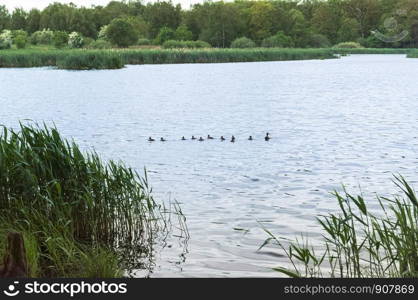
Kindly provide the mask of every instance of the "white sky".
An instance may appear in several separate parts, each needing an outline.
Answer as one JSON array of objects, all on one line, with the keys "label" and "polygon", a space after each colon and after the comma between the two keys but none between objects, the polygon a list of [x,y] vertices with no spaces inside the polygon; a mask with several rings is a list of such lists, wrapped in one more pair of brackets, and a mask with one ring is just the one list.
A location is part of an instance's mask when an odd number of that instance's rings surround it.
[{"label": "white sky", "polygon": [[[92,5],[106,5],[111,0],[0,0],[0,5],[5,5],[10,10],[12,10],[16,7],[22,7],[27,10],[35,7],[41,9],[45,7],[49,4],[55,2],[68,3],[72,2],[79,6],[84,6],[88,7]],[[203,0],[171,0],[175,4],[180,3],[183,8],[187,8],[192,4],[203,2]],[[153,2],[151,1],[143,1],[144,3],[149,2]]]}]

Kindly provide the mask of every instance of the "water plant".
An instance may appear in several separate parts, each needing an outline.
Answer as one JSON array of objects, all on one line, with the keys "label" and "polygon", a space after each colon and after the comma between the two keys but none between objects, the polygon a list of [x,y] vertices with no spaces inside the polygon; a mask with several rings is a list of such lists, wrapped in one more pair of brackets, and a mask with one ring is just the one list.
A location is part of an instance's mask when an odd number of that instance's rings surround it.
[{"label": "water plant", "polygon": [[415,192],[403,177],[397,176],[394,181],[404,196],[396,196],[392,199],[377,196],[380,212],[372,211],[362,196],[352,196],[346,191],[342,194],[334,191],[339,207],[339,213],[318,217],[318,221],[323,231],[323,243],[321,247],[315,247],[305,238],[285,246],[285,240],[277,237],[265,228],[268,236],[262,247],[272,243],[279,246],[284,252],[290,261],[292,268],[277,267],[273,269],[289,277],[352,277],[356,278],[367,277],[418,277],[418,202]]},{"label": "water plant", "polygon": [[[142,177],[135,171],[121,163],[112,161],[104,162],[95,151],[83,153],[74,141],[64,139],[54,127],[21,124],[18,131],[4,127],[0,139],[0,235],[13,231],[21,232],[24,237],[31,275],[46,277],[87,276],[112,277],[121,275],[123,270],[127,270],[133,261],[138,264],[141,258],[151,255],[155,234],[165,226],[161,221],[160,207],[151,197],[146,174]],[[0,251],[4,247],[0,238]]]},{"label": "water plant", "polygon": [[416,51],[410,51],[407,56],[409,58],[418,58],[418,50],[414,50]]},{"label": "water plant", "polygon": [[124,63],[121,56],[118,52],[114,51],[97,51],[93,52],[85,51],[81,51],[76,53],[70,53],[64,56],[60,55],[56,61],[57,67],[61,69],[76,70],[106,69],[119,69],[124,67]]}]

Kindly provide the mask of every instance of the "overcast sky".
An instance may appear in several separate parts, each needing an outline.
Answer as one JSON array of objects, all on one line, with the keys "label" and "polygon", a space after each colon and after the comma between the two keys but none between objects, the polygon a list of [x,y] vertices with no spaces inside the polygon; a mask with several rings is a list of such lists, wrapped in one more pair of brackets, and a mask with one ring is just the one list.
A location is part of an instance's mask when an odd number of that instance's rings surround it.
[{"label": "overcast sky", "polygon": [[[45,7],[49,4],[54,2],[58,2],[67,3],[72,2],[79,6],[86,6],[88,7],[94,4],[97,5],[106,5],[111,0],[55,0],[57,1],[51,0],[0,0],[0,5],[6,5],[9,10],[13,10],[16,7],[23,7],[24,9],[28,9],[36,7],[41,9]],[[172,0],[172,2],[176,4],[179,3],[181,4],[183,8],[188,8],[192,4],[203,2],[203,0]],[[144,0],[143,2],[151,2],[153,1],[148,1]]]}]

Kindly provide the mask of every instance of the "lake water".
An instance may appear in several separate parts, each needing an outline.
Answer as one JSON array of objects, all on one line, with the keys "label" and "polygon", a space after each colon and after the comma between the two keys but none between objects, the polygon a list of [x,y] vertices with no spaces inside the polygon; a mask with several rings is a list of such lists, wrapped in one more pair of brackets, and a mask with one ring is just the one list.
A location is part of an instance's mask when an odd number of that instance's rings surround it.
[{"label": "lake water", "polygon": [[[85,148],[93,147],[106,158],[120,159],[141,171],[146,165],[156,200],[178,200],[187,218],[190,236],[186,253],[182,253],[182,241],[172,238],[167,247],[157,254],[156,266],[151,276],[231,276],[278,276],[269,268],[285,264],[286,260],[273,248],[256,252],[266,237],[261,225],[280,236],[292,238],[306,233],[315,241],[321,236],[314,216],[334,210],[337,204],[329,192],[344,185],[354,193],[364,192],[372,207],[376,207],[374,193],[388,195],[397,191],[392,182],[392,173],[402,173],[413,185],[418,180],[418,59],[408,59],[403,55],[354,55],[334,60],[217,64],[151,65],[130,66],[120,70],[98,71],[66,71],[47,68],[21,69],[0,69],[0,123],[16,127],[18,120],[28,119],[55,123],[65,136],[72,137]],[[212,141],[180,141],[180,137],[203,136],[208,134],[215,137],[236,135],[236,143]],[[148,136],[165,137],[167,142],[147,143]],[[273,139],[267,143],[263,138],[268,131]],[[246,140],[251,134],[255,141]]]}]

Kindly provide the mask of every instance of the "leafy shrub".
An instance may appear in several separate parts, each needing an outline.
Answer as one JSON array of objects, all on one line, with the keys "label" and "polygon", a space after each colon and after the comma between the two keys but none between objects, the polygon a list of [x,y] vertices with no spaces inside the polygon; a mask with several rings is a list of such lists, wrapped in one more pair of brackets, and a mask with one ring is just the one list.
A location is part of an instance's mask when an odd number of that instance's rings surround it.
[{"label": "leafy shrub", "polygon": [[255,42],[250,39],[245,37],[241,37],[234,40],[231,44],[231,48],[252,48],[256,47],[256,46]]},{"label": "leafy shrub", "polygon": [[307,45],[308,47],[317,48],[326,48],[331,46],[331,42],[329,40],[325,35],[321,34],[311,34],[307,39]]},{"label": "leafy shrub", "polygon": [[12,45],[13,41],[13,39],[12,34],[10,30],[5,30],[0,33],[0,50],[5,49],[10,49]]},{"label": "leafy shrub", "polygon": [[18,49],[22,49],[25,48],[28,40],[28,34],[26,31],[22,30],[16,30],[12,31],[13,40],[13,44],[15,44]]},{"label": "leafy shrub", "polygon": [[186,25],[180,25],[176,30],[174,35],[175,39],[175,40],[184,41],[188,41],[193,39],[193,33],[189,30],[188,29]]},{"label": "leafy shrub", "polygon": [[102,39],[97,39],[99,40],[94,41],[87,46],[87,48],[94,49],[108,49],[112,48],[112,46],[110,42]]},{"label": "leafy shrub", "polygon": [[151,45],[151,41],[149,39],[143,38],[139,38],[136,44],[136,45],[141,46]]},{"label": "leafy shrub", "polygon": [[126,20],[121,18],[117,18],[112,21],[108,26],[106,30],[106,35],[108,40],[113,44],[119,47],[127,47],[134,44],[138,39],[138,35],[131,23]]},{"label": "leafy shrub", "polygon": [[84,40],[81,34],[77,32],[73,32],[69,35],[68,42],[68,46],[71,48],[82,48],[84,44]]},{"label": "leafy shrub", "polygon": [[263,40],[261,45],[262,47],[271,48],[275,47],[282,48],[286,48],[293,47],[294,43],[291,37],[286,35],[283,31],[280,31],[275,35],[267,38]]},{"label": "leafy shrub", "polygon": [[175,38],[175,33],[171,28],[167,27],[162,27],[159,32],[157,36],[154,40],[154,44],[161,45],[165,42],[169,40],[174,40]]},{"label": "leafy shrub", "polygon": [[344,42],[340,43],[334,46],[334,48],[348,48],[352,49],[357,48],[364,48],[360,43],[356,42]]},{"label": "leafy shrub", "polygon": [[54,34],[53,39],[53,43],[56,48],[62,48],[68,44],[69,37],[68,33],[67,33],[63,31],[55,31]]},{"label": "leafy shrub", "polygon": [[100,40],[108,40],[107,32],[108,26],[109,25],[105,25],[101,27],[99,32],[98,35],[97,39]]},{"label": "leafy shrub", "polygon": [[191,49],[196,48],[209,48],[212,46],[206,42],[202,41],[181,41],[173,40],[169,40],[165,42],[164,42],[162,46],[162,47],[166,49],[179,48],[187,48]]},{"label": "leafy shrub", "polygon": [[54,33],[52,30],[48,29],[43,29],[42,31],[38,31],[34,32],[31,36],[30,41],[32,44],[37,45],[41,44],[44,45],[48,45],[52,44],[54,35]]}]

